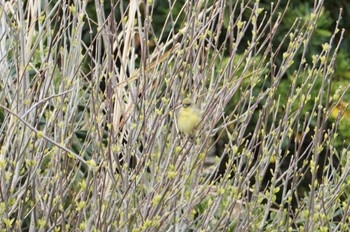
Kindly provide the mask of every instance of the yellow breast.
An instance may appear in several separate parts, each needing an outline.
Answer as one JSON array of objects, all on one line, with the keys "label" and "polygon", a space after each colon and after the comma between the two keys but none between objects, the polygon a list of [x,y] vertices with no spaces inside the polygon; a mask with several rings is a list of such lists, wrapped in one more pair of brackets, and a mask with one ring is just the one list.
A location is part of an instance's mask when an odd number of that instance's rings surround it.
[{"label": "yellow breast", "polygon": [[178,114],[177,124],[180,131],[181,132],[185,134],[190,134],[193,130],[193,129],[197,127],[201,119],[201,115],[199,111],[199,110],[191,108],[193,107],[188,107],[186,108],[181,108]]}]

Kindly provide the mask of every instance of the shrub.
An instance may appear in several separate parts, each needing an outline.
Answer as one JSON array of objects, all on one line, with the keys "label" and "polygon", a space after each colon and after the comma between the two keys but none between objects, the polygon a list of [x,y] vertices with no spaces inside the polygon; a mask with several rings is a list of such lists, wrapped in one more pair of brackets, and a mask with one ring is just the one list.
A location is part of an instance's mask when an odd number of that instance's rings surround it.
[{"label": "shrub", "polygon": [[[240,231],[304,230],[309,231],[348,230],[349,148],[337,138],[339,129],[348,118],[346,98],[348,84],[333,88],[336,57],[344,31],[338,26],[340,15],[332,33],[323,34],[322,45],[314,35],[319,21],[324,15],[322,4],[318,3],[285,26],[284,16],[291,10],[288,5],[281,6],[281,1],[266,6],[256,2],[233,1],[225,3],[218,1],[170,1],[156,2],[119,1],[110,5],[96,0],[94,9],[85,1],[76,1],[70,4],[60,1],[49,3],[30,1],[8,1],[1,5],[1,37],[0,136],[0,210],[2,230],[85,231]],[[191,98],[203,112],[201,122],[192,135],[181,135],[176,121],[179,102],[185,97]]]}]

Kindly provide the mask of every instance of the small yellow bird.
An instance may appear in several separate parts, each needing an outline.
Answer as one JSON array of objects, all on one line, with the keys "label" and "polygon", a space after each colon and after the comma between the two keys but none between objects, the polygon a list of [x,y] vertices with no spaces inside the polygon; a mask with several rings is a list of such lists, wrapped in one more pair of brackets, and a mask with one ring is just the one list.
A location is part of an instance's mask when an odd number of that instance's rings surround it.
[{"label": "small yellow bird", "polygon": [[201,116],[202,116],[200,111],[192,102],[189,98],[185,98],[182,102],[182,106],[179,111],[177,117],[177,124],[180,131],[181,132],[185,134],[190,134],[197,127],[201,120]]}]

